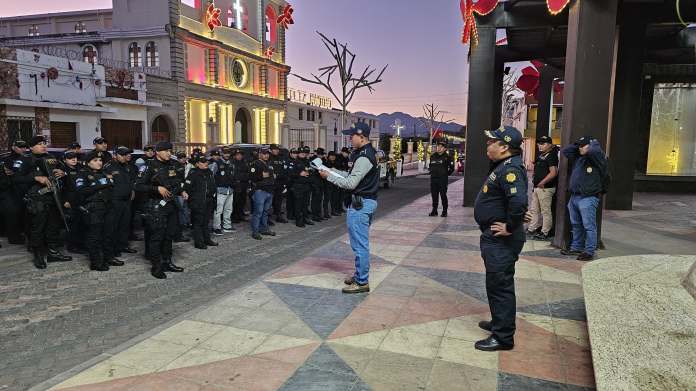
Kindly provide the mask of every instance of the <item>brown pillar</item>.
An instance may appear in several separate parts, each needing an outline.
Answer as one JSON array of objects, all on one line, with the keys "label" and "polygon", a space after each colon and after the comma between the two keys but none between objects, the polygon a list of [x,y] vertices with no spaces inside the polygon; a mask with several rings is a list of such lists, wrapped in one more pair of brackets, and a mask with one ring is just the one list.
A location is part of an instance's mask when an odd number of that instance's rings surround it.
[{"label": "brown pillar", "polygon": [[[48,108],[39,107],[35,107],[35,117],[37,134],[44,134],[46,130],[50,130],[50,112]],[[49,133],[50,136],[50,131]]]},{"label": "brown pillar", "polygon": [[[584,0],[573,2],[569,10],[567,47],[566,52],[563,129],[561,140],[564,147],[580,137],[586,135],[596,138],[606,148],[609,114],[609,103],[610,99],[616,25],[616,19],[618,0]],[[570,226],[566,207],[569,196],[567,192],[570,169],[567,159],[562,155],[559,168],[559,182],[557,190],[556,228],[553,245],[566,248],[569,241]],[[598,230],[601,230],[601,209],[598,221]]]}]

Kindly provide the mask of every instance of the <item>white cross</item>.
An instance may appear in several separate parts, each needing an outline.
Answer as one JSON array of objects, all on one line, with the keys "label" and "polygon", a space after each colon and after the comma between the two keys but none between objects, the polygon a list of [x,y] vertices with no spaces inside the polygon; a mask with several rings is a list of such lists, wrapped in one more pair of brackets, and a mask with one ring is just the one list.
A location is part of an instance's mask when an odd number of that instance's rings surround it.
[{"label": "white cross", "polygon": [[233,7],[236,13],[236,17],[235,22],[237,25],[236,27],[240,30],[244,29],[243,28],[243,21],[242,16],[244,9],[240,1],[241,0],[235,0]]},{"label": "white cross", "polygon": [[399,138],[402,129],[405,129],[406,126],[401,124],[401,120],[399,119],[395,119],[395,122],[392,126],[391,124],[391,128],[396,130],[396,134]]}]

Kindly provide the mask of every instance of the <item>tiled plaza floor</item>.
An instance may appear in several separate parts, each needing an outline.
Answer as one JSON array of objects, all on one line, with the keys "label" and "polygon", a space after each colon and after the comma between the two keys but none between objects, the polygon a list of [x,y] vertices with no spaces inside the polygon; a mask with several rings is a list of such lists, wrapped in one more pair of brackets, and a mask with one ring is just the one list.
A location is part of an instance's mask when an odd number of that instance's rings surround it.
[{"label": "tiled plaza floor", "polygon": [[479,231],[474,224],[471,208],[461,208],[461,182],[450,187],[450,201],[453,207],[448,218],[426,216],[430,208],[429,195],[377,221],[371,229],[371,293],[351,296],[341,294],[342,279],[353,271],[353,257],[345,236],[328,244],[298,262],[220,300],[156,334],[150,336],[53,387],[62,390],[234,390],[241,391],[280,390],[307,391],[418,390],[435,391],[478,390],[582,390],[594,387],[580,274],[582,263],[557,257],[559,253],[543,242],[528,242],[517,265],[516,280],[518,313],[515,350],[491,354],[474,350],[473,342],[488,336],[476,324],[489,316],[484,285],[484,269],[478,250]]}]

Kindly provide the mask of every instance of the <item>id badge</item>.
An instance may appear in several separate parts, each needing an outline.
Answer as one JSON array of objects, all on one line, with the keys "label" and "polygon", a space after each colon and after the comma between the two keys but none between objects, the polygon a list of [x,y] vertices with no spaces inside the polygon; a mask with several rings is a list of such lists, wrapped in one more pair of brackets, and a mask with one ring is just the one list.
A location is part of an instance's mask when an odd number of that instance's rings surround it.
[{"label": "id badge", "polygon": [[162,200],[159,203],[159,205],[163,207],[166,206],[167,202],[168,201]]}]

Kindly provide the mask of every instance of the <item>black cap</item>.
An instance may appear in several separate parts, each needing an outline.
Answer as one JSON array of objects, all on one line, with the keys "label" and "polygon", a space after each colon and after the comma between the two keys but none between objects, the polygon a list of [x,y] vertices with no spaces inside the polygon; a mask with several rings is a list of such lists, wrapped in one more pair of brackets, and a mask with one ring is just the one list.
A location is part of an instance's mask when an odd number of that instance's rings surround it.
[{"label": "black cap", "polygon": [[80,143],[76,142],[72,142],[74,143],[70,143],[67,148],[70,149],[80,149],[81,147]]},{"label": "black cap", "polygon": [[343,147],[341,150],[341,152],[350,153],[350,149],[347,147]]},{"label": "black cap", "polygon": [[582,147],[586,145],[590,144],[593,139],[591,136],[583,136],[576,140],[574,144],[579,147]]},{"label": "black cap", "polygon": [[47,143],[48,141],[44,136],[40,135],[36,135],[31,138],[29,143],[29,147],[33,147],[41,143]]},{"label": "black cap", "polygon": [[177,152],[176,155],[177,159],[185,159],[187,156],[186,152],[180,151],[181,152]]},{"label": "black cap", "polygon": [[303,146],[303,147],[299,149],[299,153],[310,153],[311,151],[311,150],[309,146]]},{"label": "black cap", "polygon": [[146,145],[143,149],[143,151],[154,151],[154,147],[151,145]]},{"label": "black cap", "polygon": [[541,136],[536,139],[536,143],[539,144],[543,144],[547,143],[551,144],[552,142],[552,138],[548,136]]},{"label": "black cap", "polygon": [[270,150],[267,148],[260,148],[258,152],[260,153],[258,154],[269,154]]},{"label": "black cap", "polygon": [[99,158],[97,159],[102,159],[102,155],[98,152],[99,151],[93,150],[85,156],[84,161],[88,163],[94,159]]},{"label": "black cap", "polygon": [[14,147],[23,148],[27,148],[28,146],[26,142],[22,140],[16,140],[13,144]]},{"label": "black cap", "polygon": [[298,149],[296,148],[291,148],[289,151],[290,154],[298,154]]},{"label": "black cap", "polygon": [[280,148],[281,147],[277,144],[270,144],[270,145],[269,149],[272,150],[279,150]]},{"label": "black cap", "polygon": [[448,144],[446,140],[442,139],[440,139],[436,141],[436,145],[440,145],[446,147],[447,147]]},{"label": "black cap", "polygon": [[202,155],[198,155],[194,156],[193,161],[195,163],[208,163],[208,158],[207,160],[206,156],[201,154]]},{"label": "black cap", "polygon": [[133,152],[130,148],[123,146],[119,146],[121,147],[116,148],[115,153],[118,155],[125,156],[132,153]]},{"label": "black cap", "polygon": [[229,154],[231,155],[233,151],[231,148],[225,147],[223,148],[222,149],[222,154]]},{"label": "black cap", "polygon": [[210,151],[210,156],[220,156],[220,151],[217,149]]},{"label": "black cap", "polygon": [[63,155],[63,159],[69,159],[78,158],[79,155],[76,152],[72,151],[65,151]]},{"label": "black cap", "polygon": [[315,150],[315,151],[316,154],[320,155],[324,155],[325,153],[325,149],[320,147]]},{"label": "black cap", "polygon": [[329,151],[327,156],[329,157],[332,156],[336,156],[336,152],[334,151]]},{"label": "black cap", "polygon": [[233,153],[234,155],[241,154],[243,155],[243,151],[241,149],[237,148],[235,149],[234,149]]},{"label": "black cap", "polygon": [[202,149],[198,147],[197,147],[192,150],[192,154],[200,154],[202,153]]},{"label": "black cap", "polygon": [[164,151],[173,149],[173,146],[171,142],[165,141],[161,141],[156,144],[155,149],[157,151]]},{"label": "black cap", "polygon": [[94,145],[105,143],[107,142],[105,138],[101,137],[98,137],[94,139],[93,142]]},{"label": "black cap", "polygon": [[491,131],[487,130],[484,133],[488,138],[502,141],[514,148],[520,148],[523,139],[522,135],[519,130],[513,127],[507,126],[502,126],[502,127]]},{"label": "black cap", "polygon": [[361,135],[365,137],[369,137],[371,129],[370,128],[366,123],[362,122],[357,122],[352,125],[351,128],[342,131],[342,134],[352,136],[353,134],[357,134]]}]

